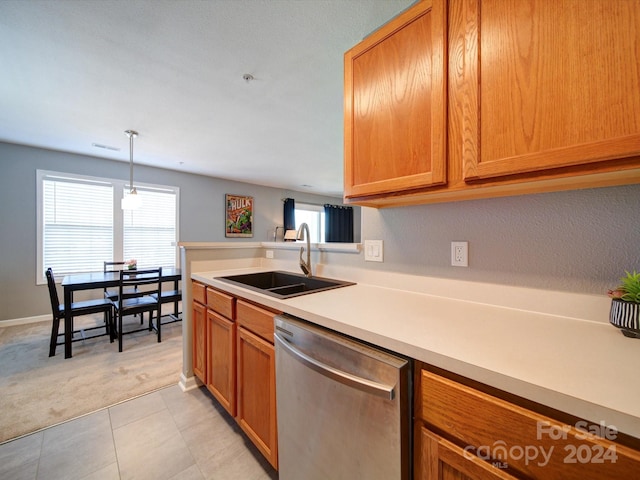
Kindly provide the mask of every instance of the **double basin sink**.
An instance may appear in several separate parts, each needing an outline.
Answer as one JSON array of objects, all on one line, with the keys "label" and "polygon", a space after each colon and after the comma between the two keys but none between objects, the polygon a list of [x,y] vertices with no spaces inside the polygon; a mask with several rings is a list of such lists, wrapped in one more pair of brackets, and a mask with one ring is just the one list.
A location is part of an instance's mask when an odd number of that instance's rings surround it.
[{"label": "double basin sink", "polygon": [[356,284],[354,282],[350,282],[319,277],[307,277],[301,274],[297,274],[283,271],[270,271],[247,274],[219,277],[215,279],[231,284],[252,290],[278,298],[284,299],[333,289]]}]

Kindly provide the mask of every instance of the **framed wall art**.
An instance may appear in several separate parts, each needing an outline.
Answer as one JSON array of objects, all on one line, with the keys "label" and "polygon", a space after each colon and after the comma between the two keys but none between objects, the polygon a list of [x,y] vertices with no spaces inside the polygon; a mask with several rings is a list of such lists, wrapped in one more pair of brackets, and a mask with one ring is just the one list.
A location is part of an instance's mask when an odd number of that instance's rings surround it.
[{"label": "framed wall art", "polygon": [[225,237],[253,237],[253,216],[254,202],[253,197],[249,196],[226,194],[225,196],[226,210],[226,226]]}]

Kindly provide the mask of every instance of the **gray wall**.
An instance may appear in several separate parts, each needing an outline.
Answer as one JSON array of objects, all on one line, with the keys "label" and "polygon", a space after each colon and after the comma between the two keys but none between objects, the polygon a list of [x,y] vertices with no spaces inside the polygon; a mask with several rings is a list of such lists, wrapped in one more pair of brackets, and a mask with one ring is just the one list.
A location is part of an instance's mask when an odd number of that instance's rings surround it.
[{"label": "gray wall", "polygon": [[[362,239],[384,239],[384,263],[363,262],[362,255],[342,255],[338,261],[353,266],[414,274],[565,291],[603,294],[616,283],[625,270],[640,269],[640,185],[626,186],[377,210],[362,208]],[[49,307],[46,289],[35,286],[36,227],[35,220],[35,169],[44,169],[124,179],[128,178],[128,165],[124,163],[0,143],[0,164],[2,171],[0,182],[0,247],[0,320],[48,313]],[[328,198],[140,166],[135,169],[135,178],[143,182],[175,185],[181,188],[180,241],[224,241],[224,193],[254,195],[256,202],[255,237],[247,241],[266,240],[268,230],[281,223],[282,199],[289,196],[312,203],[324,203]],[[450,267],[450,241],[469,240],[470,267]],[[246,239],[226,239],[230,241],[242,241]]]},{"label": "gray wall", "polygon": [[[378,210],[362,208],[362,239],[384,239],[384,264],[366,263],[366,267],[423,275],[556,290],[598,294],[606,294],[607,289],[615,286],[625,270],[640,269],[640,185],[626,186],[510,197]],[[450,266],[450,241],[469,241],[469,268]]]},{"label": "gray wall", "polygon": [[[0,320],[28,317],[45,314],[51,311],[46,286],[36,286],[36,170],[40,169],[127,180],[129,176],[128,163],[4,143],[0,143],[0,248]],[[341,199],[254,185],[136,165],[134,172],[134,182],[170,185],[180,187],[180,222],[179,241],[196,242],[204,241],[217,242],[267,241],[267,233],[277,225],[282,225],[282,198],[291,197],[302,202],[321,204],[328,203],[341,204]],[[255,201],[254,228],[254,238],[225,239],[224,195],[227,193],[253,196]]]}]

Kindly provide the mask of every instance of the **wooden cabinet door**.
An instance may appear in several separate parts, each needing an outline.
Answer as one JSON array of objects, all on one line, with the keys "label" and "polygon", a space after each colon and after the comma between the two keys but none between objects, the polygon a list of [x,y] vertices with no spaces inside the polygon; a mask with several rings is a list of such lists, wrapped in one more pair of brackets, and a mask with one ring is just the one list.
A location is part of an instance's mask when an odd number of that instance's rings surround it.
[{"label": "wooden cabinet door", "polygon": [[211,310],[207,310],[207,387],[220,403],[233,417],[236,413],[236,326],[234,322]]},{"label": "wooden cabinet door", "polygon": [[[445,432],[456,445],[450,444],[437,438],[437,456],[450,458],[456,452],[466,460],[472,460],[471,452],[477,452],[480,466],[496,464],[502,467],[493,469],[494,473],[506,473],[502,468],[508,468],[510,474],[519,478],[580,480],[619,479],[635,478],[640,470],[640,451],[615,442],[618,435],[614,428],[601,435],[603,426],[578,420],[572,425],[544,415],[429,371],[422,369],[420,384],[420,403],[416,408],[420,413],[420,418],[434,431]],[[434,435],[423,431],[422,440],[433,440]],[[422,463],[430,461],[424,459],[425,445],[421,445]]]},{"label": "wooden cabinet door", "polygon": [[206,383],[206,309],[202,304],[194,301],[192,304],[193,340],[193,358],[192,358],[194,374],[204,383]]},{"label": "wooden cabinet door", "polygon": [[499,468],[480,459],[475,455],[466,453],[464,449],[446,440],[423,427],[420,434],[421,450],[421,460],[416,478],[423,480],[457,480],[496,479],[511,480],[516,478]]},{"label": "wooden cabinet door", "polygon": [[446,183],[446,12],[443,0],[425,0],[412,7],[372,34],[345,54],[344,62],[345,74],[344,100],[345,134],[345,197],[350,198],[381,194],[387,194]]},{"label": "wooden cabinet door", "polygon": [[463,89],[458,106],[462,124],[453,126],[452,132],[459,132],[464,181],[543,171],[562,167],[584,166],[578,173],[594,173],[615,167],[611,160],[627,159],[626,168],[639,168],[640,159],[629,158],[640,155],[640,48],[640,2],[633,0],[462,0],[451,3],[451,20],[463,26],[457,30],[463,39],[452,37],[449,49],[460,69],[450,72],[450,82]]},{"label": "wooden cabinet door", "polygon": [[243,430],[267,459],[273,467],[277,469],[277,437],[276,414],[275,371],[275,353],[273,345],[242,327],[238,327],[237,332],[237,421]]}]

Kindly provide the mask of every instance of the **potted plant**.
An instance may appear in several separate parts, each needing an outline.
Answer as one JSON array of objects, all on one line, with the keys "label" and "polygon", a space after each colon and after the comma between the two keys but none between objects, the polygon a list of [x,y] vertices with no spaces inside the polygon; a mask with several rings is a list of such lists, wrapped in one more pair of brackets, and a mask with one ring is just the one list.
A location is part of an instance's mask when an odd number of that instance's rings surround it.
[{"label": "potted plant", "polygon": [[133,270],[137,269],[137,260],[135,259],[130,259],[125,263],[128,270]]},{"label": "potted plant", "polygon": [[615,290],[609,290],[609,295],[612,299],[612,303],[610,313],[610,323],[621,329],[622,333],[626,336],[634,338],[640,338],[640,274],[634,270],[633,273],[626,271],[626,275],[620,279],[621,283]]}]

